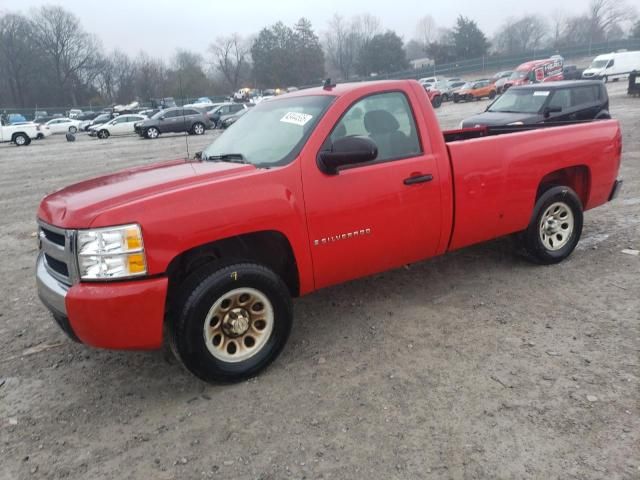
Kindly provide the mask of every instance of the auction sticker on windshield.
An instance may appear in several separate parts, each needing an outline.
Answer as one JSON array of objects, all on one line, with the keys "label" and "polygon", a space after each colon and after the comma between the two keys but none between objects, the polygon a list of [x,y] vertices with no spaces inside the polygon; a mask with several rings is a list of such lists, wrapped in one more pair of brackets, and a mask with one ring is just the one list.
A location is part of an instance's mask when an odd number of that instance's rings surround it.
[{"label": "auction sticker on windshield", "polygon": [[294,124],[296,125],[303,126],[314,117],[309,114],[294,112],[287,112],[280,120],[281,122]]},{"label": "auction sticker on windshield", "polygon": [[548,91],[536,91],[532,94],[535,96],[548,96],[550,92]]}]

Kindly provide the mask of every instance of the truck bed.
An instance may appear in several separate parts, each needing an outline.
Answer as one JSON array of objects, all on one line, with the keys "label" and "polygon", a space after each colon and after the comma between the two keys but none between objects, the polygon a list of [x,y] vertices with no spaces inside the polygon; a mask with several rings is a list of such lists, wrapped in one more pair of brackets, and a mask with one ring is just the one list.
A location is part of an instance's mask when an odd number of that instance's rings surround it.
[{"label": "truck bed", "polygon": [[562,126],[550,125],[527,127],[500,127],[467,129],[444,132],[452,171],[455,201],[454,227],[449,247],[451,250],[523,230],[528,226],[539,186],[544,179],[555,180],[554,173],[566,168],[573,178],[565,179],[581,197],[585,210],[607,202],[618,168],[618,157],[621,146],[618,121],[614,120],[600,120]]},{"label": "truck bed", "polygon": [[446,143],[460,141],[489,136],[501,135],[548,128],[580,124],[591,123],[597,120],[587,120],[585,121],[555,122],[550,122],[538,124],[528,125],[496,126],[489,126],[477,127],[449,130],[443,131],[443,135]]}]

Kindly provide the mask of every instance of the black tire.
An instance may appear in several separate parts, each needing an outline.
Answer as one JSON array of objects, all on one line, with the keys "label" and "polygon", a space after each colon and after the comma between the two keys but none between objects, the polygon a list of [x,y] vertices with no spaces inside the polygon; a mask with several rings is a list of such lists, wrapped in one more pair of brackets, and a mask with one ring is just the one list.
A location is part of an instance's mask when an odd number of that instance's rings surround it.
[{"label": "black tire", "polygon": [[442,96],[442,100],[443,102],[447,102],[451,100],[449,96],[449,94],[444,93]]},{"label": "black tire", "polygon": [[145,129],[144,133],[144,137],[148,139],[155,139],[159,137],[160,131],[155,127],[149,127]]},{"label": "black tire", "polygon": [[488,98],[491,100],[493,100],[496,96],[496,91],[491,91]]},{"label": "black tire", "polygon": [[195,122],[192,127],[190,132],[194,135],[203,135],[205,132],[206,128],[204,124],[200,122]]},{"label": "black tire", "polygon": [[45,138],[43,134],[42,133],[38,133],[36,139],[41,140]]},{"label": "black tire", "polygon": [[467,96],[466,94],[466,101],[469,102],[473,100],[474,98],[472,94],[468,94]]},{"label": "black tire", "polygon": [[[263,266],[250,263],[240,263],[226,266],[216,265],[205,266],[185,280],[172,304],[168,327],[170,345],[176,357],[188,371],[204,381],[212,383],[233,383],[253,377],[273,362],[282,350],[289,336],[292,325],[292,303],[288,288],[277,274]],[[258,291],[267,298],[273,310],[273,327],[263,346],[248,358],[237,362],[223,361],[212,354],[207,346],[204,331],[204,323],[211,308],[229,292],[239,288],[250,288]]]},{"label": "black tire", "polygon": [[[564,260],[572,253],[579,241],[583,226],[583,207],[581,201],[577,195],[571,188],[564,186],[551,186],[539,196],[534,208],[530,223],[527,229],[519,235],[519,242],[523,248],[528,259],[536,263],[544,265],[556,264]],[[545,215],[554,204],[563,205],[569,210],[572,216],[573,227],[568,235],[561,231],[550,234],[543,232],[542,223]],[[549,247],[549,242],[553,245],[555,235],[564,242],[562,247],[555,250]],[[563,218],[559,217],[557,221],[559,228],[563,228]],[[548,239],[543,242],[543,236]],[[568,236],[565,241],[564,235]]]},{"label": "black tire", "polygon": [[105,139],[109,138],[110,134],[108,130],[104,129],[102,129],[97,132],[97,137],[101,139]]},{"label": "black tire", "polygon": [[441,106],[442,102],[442,97],[439,95],[438,95],[434,97],[432,101],[432,105],[434,108],[438,108]]},{"label": "black tire", "polygon": [[12,142],[17,146],[26,146],[30,144],[31,140],[29,136],[23,133],[18,133],[13,136]]},{"label": "black tire", "polygon": [[459,98],[458,96],[454,96],[454,100],[453,98],[454,103],[459,103]]},{"label": "black tire", "polygon": [[68,130],[68,132],[73,134],[77,133],[78,130],[77,127],[73,126],[70,126]]}]

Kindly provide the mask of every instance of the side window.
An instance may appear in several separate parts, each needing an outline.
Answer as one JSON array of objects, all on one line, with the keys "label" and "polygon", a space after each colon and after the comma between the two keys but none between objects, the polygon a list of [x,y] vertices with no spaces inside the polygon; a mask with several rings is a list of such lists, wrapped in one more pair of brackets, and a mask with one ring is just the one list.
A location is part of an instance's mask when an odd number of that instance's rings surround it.
[{"label": "side window", "polygon": [[174,118],[178,116],[179,112],[178,110],[175,110],[167,112],[164,115],[165,118]]},{"label": "side window", "polygon": [[235,105],[231,107],[231,113],[235,113],[243,109],[244,107],[241,105]]},{"label": "side window", "polygon": [[412,112],[406,97],[402,92],[391,92],[369,96],[355,103],[345,114],[335,127],[330,137],[331,141],[347,136],[367,136],[375,142],[378,148],[377,162],[415,156],[422,153]]},{"label": "side window", "polygon": [[198,115],[198,112],[192,109],[185,109],[184,111],[184,115],[187,116]]},{"label": "side window", "polygon": [[229,112],[229,106],[222,106],[219,111],[220,114],[223,115],[228,114]]},{"label": "side window", "polygon": [[573,89],[572,106],[576,107],[585,105],[593,103],[597,101],[595,90],[592,86],[588,86],[584,87],[580,87]]},{"label": "side window", "polygon": [[611,59],[608,63],[606,67],[607,68],[614,66],[614,59]]},{"label": "side window", "polygon": [[556,90],[553,94],[553,96],[549,102],[548,107],[560,107],[563,111],[571,106],[571,90],[567,89],[562,89],[560,90]]}]

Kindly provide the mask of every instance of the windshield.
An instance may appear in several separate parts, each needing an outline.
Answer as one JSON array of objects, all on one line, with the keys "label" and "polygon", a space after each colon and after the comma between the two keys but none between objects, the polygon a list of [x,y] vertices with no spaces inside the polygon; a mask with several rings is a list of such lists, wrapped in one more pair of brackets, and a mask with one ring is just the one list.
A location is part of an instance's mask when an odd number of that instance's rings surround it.
[{"label": "windshield", "polygon": [[510,76],[509,78],[513,80],[522,79],[527,77],[528,73],[527,71],[514,71]]},{"label": "windshield", "polygon": [[105,121],[109,119],[109,114],[103,114],[96,117],[95,121]]},{"label": "windshield", "polygon": [[593,61],[589,68],[600,69],[605,68],[608,62],[608,59],[603,59],[605,60],[597,60]]},{"label": "windshield", "polygon": [[490,106],[487,111],[492,112],[515,113],[539,113],[550,93],[549,91],[545,91],[528,89],[509,89]]},{"label": "windshield", "polygon": [[261,167],[285,165],[294,159],[326,109],[335,97],[327,95],[286,98],[261,103],[239,119],[203,152],[203,159],[226,156],[230,154],[241,155],[246,162]]}]

